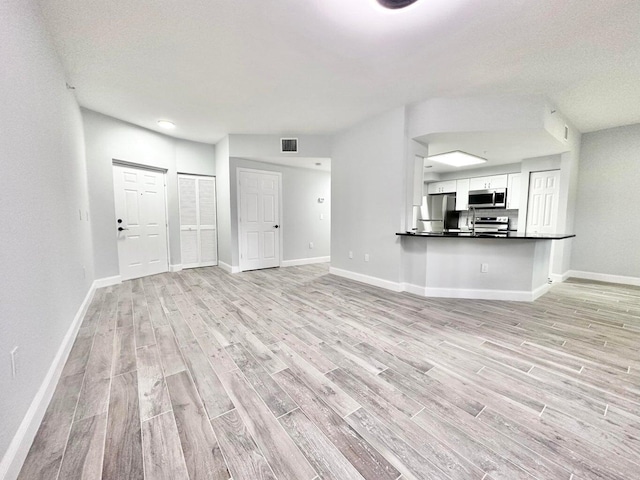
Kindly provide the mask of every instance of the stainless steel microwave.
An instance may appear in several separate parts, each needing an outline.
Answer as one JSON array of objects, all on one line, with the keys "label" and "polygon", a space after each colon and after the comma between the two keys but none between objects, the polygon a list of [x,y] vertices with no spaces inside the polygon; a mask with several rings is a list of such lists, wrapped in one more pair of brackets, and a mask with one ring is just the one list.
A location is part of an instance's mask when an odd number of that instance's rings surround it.
[{"label": "stainless steel microwave", "polygon": [[470,191],[468,204],[470,207],[481,208],[506,208],[506,189],[492,189],[488,190],[480,190]]}]

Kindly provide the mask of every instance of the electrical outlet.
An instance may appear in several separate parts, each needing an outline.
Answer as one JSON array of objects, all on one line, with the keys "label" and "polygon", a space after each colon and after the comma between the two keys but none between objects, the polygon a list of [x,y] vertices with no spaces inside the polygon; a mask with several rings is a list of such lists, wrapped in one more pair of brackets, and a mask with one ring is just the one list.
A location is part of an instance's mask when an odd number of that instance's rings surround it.
[{"label": "electrical outlet", "polygon": [[16,378],[16,377],[18,373],[18,353],[19,347],[17,346],[12,349],[10,353],[11,357],[11,364],[12,378]]},{"label": "electrical outlet", "polygon": [[368,253],[364,255],[364,260],[365,262],[369,262],[369,260],[370,258]]},{"label": "electrical outlet", "polygon": [[309,249],[313,249],[314,247],[314,246],[313,242],[309,242]]},{"label": "electrical outlet", "polygon": [[482,263],[481,266],[481,273],[488,273],[489,267],[490,266],[486,263]]},{"label": "electrical outlet", "polygon": [[353,252],[351,251],[348,252],[348,257],[349,259],[353,259]]}]

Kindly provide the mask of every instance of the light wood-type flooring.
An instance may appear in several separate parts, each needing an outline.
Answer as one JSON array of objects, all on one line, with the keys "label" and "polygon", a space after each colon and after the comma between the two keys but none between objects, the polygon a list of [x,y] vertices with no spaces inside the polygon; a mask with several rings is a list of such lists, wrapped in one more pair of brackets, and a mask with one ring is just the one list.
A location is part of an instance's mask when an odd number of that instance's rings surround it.
[{"label": "light wood-type flooring", "polygon": [[329,275],[326,264],[230,274],[214,267],[153,276],[96,291],[51,403],[21,473],[20,479],[198,480],[429,479],[483,480],[550,479],[555,480],[640,479],[640,288],[572,281],[560,284],[534,303],[423,298],[390,292]]}]

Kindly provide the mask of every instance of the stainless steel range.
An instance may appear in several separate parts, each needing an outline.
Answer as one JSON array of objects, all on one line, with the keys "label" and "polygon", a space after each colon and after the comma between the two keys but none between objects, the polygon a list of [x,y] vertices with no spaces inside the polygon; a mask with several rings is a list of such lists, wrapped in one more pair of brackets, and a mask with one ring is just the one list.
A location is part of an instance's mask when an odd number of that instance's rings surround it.
[{"label": "stainless steel range", "polygon": [[479,216],[475,218],[473,225],[475,233],[484,233],[507,234],[509,227],[509,216],[503,216],[491,217],[485,216]]}]

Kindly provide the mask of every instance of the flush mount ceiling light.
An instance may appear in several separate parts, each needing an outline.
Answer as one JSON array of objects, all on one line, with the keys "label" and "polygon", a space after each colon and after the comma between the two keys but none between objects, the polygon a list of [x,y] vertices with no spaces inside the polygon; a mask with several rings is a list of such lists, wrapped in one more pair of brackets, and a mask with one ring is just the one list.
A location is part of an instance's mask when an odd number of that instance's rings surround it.
[{"label": "flush mount ceiling light", "polygon": [[488,160],[465,152],[457,150],[451,152],[430,156],[428,158],[433,161],[456,167],[460,167],[484,163]]},{"label": "flush mount ceiling light", "polygon": [[386,8],[391,9],[400,9],[408,6],[416,2],[418,0],[378,0],[378,4],[379,3]]},{"label": "flush mount ceiling light", "polygon": [[175,128],[175,124],[173,122],[166,120],[158,120],[157,124],[162,128],[169,129],[173,129]]}]

